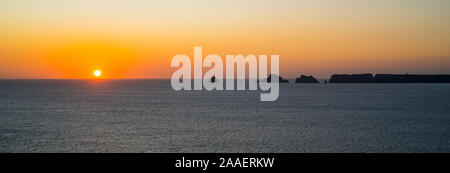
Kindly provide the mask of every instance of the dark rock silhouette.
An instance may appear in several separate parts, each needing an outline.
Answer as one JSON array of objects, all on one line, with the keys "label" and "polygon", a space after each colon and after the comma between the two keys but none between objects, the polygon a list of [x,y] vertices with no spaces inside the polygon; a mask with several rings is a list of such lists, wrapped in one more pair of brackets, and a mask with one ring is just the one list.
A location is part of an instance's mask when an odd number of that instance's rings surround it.
[{"label": "dark rock silhouette", "polygon": [[376,74],[375,77],[375,82],[378,83],[450,83],[450,75],[446,74],[429,75],[417,74]]},{"label": "dark rock silhouette", "polygon": [[289,81],[283,78],[282,77],[274,74],[272,74],[267,78],[267,82],[270,83],[272,78],[273,77],[277,77],[278,76],[279,80],[277,81],[280,83],[289,83]]},{"label": "dark rock silhouette", "polygon": [[375,81],[375,80],[372,74],[368,73],[366,74],[350,74],[352,75],[344,74],[336,74],[332,75],[328,82],[331,83],[374,83]]},{"label": "dark rock silhouette", "polygon": [[[273,77],[278,77],[279,78],[278,82],[281,83],[289,83],[289,81],[285,79],[280,76],[274,74],[270,74],[267,79],[267,82],[270,83],[271,83],[272,76]],[[259,82],[259,80],[256,81]]]},{"label": "dark rock silhouette", "polygon": [[296,83],[319,83],[319,81],[312,76],[306,76],[302,74],[300,77],[296,78],[295,84]]}]

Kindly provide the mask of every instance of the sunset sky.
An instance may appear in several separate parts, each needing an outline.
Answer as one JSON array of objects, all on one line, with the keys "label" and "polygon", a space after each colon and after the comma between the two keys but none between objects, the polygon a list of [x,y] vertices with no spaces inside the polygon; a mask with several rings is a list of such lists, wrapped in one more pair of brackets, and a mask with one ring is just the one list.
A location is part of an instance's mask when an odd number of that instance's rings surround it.
[{"label": "sunset sky", "polygon": [[450,0],[444,0],[216,0],[42,0],[1,0],[0,5],[0,78],[92,78],[94,70],[101,69],[103,78],[169,78],[176,69],[170,67],[170,61],[176,54],[186,54],[193,58],[193,46],[202,46],[204,55],[215,53],[223,57],[227,54],[280,54],[280,72],[283,77],[294,78],[302,74],[314,75],[319,78],[327,78],[334,73],[450,73]]}]

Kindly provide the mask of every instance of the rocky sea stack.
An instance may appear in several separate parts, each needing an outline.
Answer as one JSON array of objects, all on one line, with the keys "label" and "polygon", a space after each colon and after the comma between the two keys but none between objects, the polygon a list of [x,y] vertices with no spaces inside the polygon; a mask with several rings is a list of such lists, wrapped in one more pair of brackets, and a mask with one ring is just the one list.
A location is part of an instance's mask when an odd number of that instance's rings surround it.
[{"label": "rocky sea stack", "polygon": [[[280,76],[274,74],[270,74],[268,78],[267,77],[267,82],[270,83],[271,83],[272,76],[273,77],[278,77],[279,79],[279,83],[289,83],[289,81],[288,80],[283,78]],[[259,81],[260,80],[256,81],[259,82]]]},{"label": "rocky sea stack", "polygon": [[302,74],[300,77],[296,78],[295,84],[296,83],[319,83],[319,81],[312,76],[307,76]]}]

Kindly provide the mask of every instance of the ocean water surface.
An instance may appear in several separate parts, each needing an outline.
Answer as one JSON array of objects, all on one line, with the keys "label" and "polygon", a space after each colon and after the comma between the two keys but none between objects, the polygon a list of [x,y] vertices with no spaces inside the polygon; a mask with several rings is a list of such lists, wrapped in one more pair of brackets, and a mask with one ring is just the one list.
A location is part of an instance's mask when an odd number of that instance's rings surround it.
[{"label": "ocean water surface", "polygon": [[276,102],[259,102],[260,91],[175,91],[171,88],[169,80],[0,80],[0,152],[450,152],[450,84],[280,84],[280,96]]}]

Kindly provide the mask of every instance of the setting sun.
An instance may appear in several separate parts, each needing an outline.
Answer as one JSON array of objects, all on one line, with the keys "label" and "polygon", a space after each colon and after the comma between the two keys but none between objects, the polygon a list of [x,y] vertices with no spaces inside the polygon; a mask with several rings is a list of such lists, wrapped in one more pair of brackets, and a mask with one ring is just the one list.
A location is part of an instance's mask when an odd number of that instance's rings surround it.
[{"label": "setting sun", "polygon": [[100,70],[95,70],[93,73],[95,77],[100,77],[102,73],[101,72]]}]

